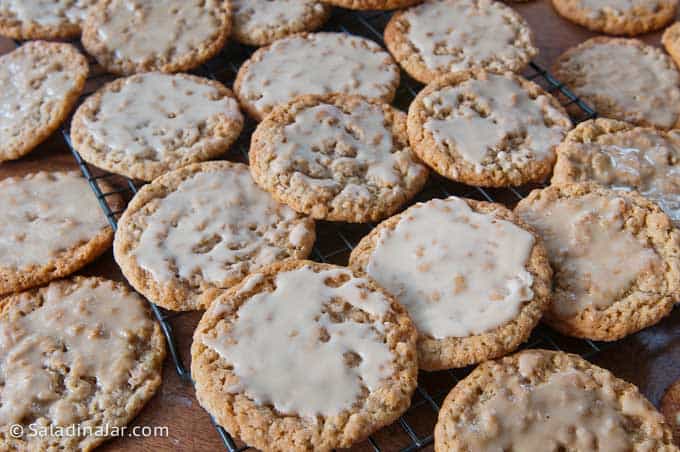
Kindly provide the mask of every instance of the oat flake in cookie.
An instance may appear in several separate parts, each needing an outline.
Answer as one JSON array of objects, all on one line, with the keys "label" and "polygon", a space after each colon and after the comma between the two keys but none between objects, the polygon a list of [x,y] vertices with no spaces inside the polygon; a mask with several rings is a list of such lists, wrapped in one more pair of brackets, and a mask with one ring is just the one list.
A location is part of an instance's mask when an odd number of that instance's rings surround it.
[{"label": "oat flake in cookie", "polygon": [[331,13],[331,7],[315,0],[231,0],[233,11],[233,28],[232,35],[234,39],[244,44],[255,46],[262,46],[295,33],[314,30],[320,27],[329,17]]},{"label": "oat flake in cookie", "polygon": [[338,93],[358,95],[366,98],[391,102],[399,84],[399,70],[389,54],[373,41],[344,33],[310,33],[297,35],[276,41],[272,45],[259,49],[241,66],[234,86],[234,90],[244,109],[257,120],[261,120],[275,107],[289,102],[302,94],[319,95]]},{"label": "oat flake in cookie", "polygon": [[207,162],[192,165],[167,173],[141,189],[130,203],[120,221],[114,244],[114,255],[128,281],[140,292],[155,303],[168,309],[181,311],[206,308],[215,291],[232,287],[249,273],[265,265],[285,259],[308,257],[315,238],[314,222],[283,205],[278,203],[252,181],[246,165],[228,162]]},{"label": "oat flake in cookie", "polygon": [[[77,278],[53,282],[47,286],[7,297],[3,301],[0,313],[0,375],[2,386],[0,393],[0,446],[1,450],[34,451],[60,450],[75,451],[89,451],[109,438],[95,435],[99,431],[103,435],[132,421],[160,386],[162,365],[165,352],[165,342],[159,326],[152,318],[144,299],[119,283],[99,278]],[[92,435],[28,435],[31,424],[39,432],[70,428],[84,433],[91,428]],[[14,424],[23,426],[24,434],[16,438],[9,427]]]},{"label": "oat flake in cookie", "polygon": [[633,36],[660,29],[674,19],[677,10],[678,0],[552,0],[552,4],[557,12],[566,19],[583,26],[593,31],[614,35],[624,35]]},{"label": "oat flake in cookie", "polygon": [[625,122],[607,119],[597,119],[581,123],[567,135],[566,139],[558,148],[558,157],[553,173],[552,184],[559,184],[592,180],[604,186],[623,191],[634,190],[659,205],[677,226],[680,225],[680,131],[662,131],[652,128],[636,127]]},{"label": "oat flake in cookie", "polygon": [[409,146],[406,131],[406,115],[388,105],[369,101],[356,96],[334,95],[325,97],[303,96],[288,104],[277,108],[259,125],[253,135],[250,152],[250,170],[256,182],[276,198],[298,211],[319,219],[334,221],[361,222],[377,221],[395,212],[421,189],[427,179],[427,168],[417,161]]},{"label": "oat flake in cookie", "polygon": [[231,12],[229,2],[222,0],[101,0],[88,17],[84,27],[82,39],[84,47],[93,55],[102,66],[112,73],[125,74],[154,71],[171,72],[187,71],[198,66],[218,53],[224,45],[231,30]]},{"label": "oat flake in cookie", "polygon": [[165,74],[156,72],[136,75],[109,83],[85,101],[76,112],[71,127],[71,135],[74,146],[85,160],[101,168],[135,179],[149,181],[171,170],[193,163],[211,159],[223,154],[238,137],[243,126],[243,117],[239,110],[238,104],[231,91],[219,82],[186,74]]},{"label": "oat flake in cookie", "polygon": [[27,43],[7,54],[0,56],[0,101],[0,162],[19,158],[31,151],[53,133],[67,117],[83,90],[88,73],[88,62],[73,45],[37,41]]},{"label": "oat flake in cookie", "polygon": [[473,69],[481,69],[497,72],[513,71],[519,73],[538,52],[534,45],[531,30],[522,17],[507,5],[491,0],[428,0],[422,4],[394,14],[385,30],[385,43],[392,54],[402,67],[414,78],[424,83],[429,83],[441,75]]},{"label": "oat flake in cookie", "polygon": [[519,451],[526,452],[571,451],[585,452],[590,451],[624,452],[635,451],[677,452],[678,448],[673,445],[670,430],[660,414],[635,386],[617,378],[607,370],[593,365],[576,355],[544,350],[527,350],[509,357],[484,363],[456,385],[444,401],[435,430],[435,451]]},{"label": "oat flake in cookie", "polygon": [[600,117],[622,120],[638,125],[669,129],[680,127],[680,74],[670,57],[657,48],[645,44],[639,40],[596,37],[568,50],[559,57],[553,68],[554,77],[566,84],[573,92],[594,107]]},{"label": "oat flake in cookie", "polygon": [[197,327],[192,345],[191,371],[196,383],[196,394],[200,404],[224,427],[251,447],[269,451],[326,451],[350,446],[397,419],[408,407],[417,383],[416,332],[406,312],[390,295],[371,280],[346,268],[307,261],[288,261],[264,268],[213,301]]},{"label": "oat flake in cookie", "polygon": [[536,84],[511,73],[502,75],[483,72],[463,72],[440,78],[426,87],[411,104],[408,115],[408,134],[415,153],[427,164],[440,174],[450,179],[471,185],[497,187],[516,186],[545,179],[550,173],[555,160],[555,149],[572,125],[569,117],[557,100]]},{"label": "oat flake in cookie", "polygon": [[95,4],[97,0],[3,0],[0,4],[0,35],[19,40],[38,39],[56,39],[77,37],[81,32],[81,27],[90,8]]},{"label": "oat flake in cookie", "polygon": [[608,341],[619,339],[656,323],[669,313],[680,296],[680,233],[658,206],[634,192],[613,191],[591,182],[553,186],[540,190],[535,190],[518,204],[515,211],[523,220],[533,226],[544,240],[555,275],[553,302],[544,319],[550,325],[562,333],[576,337]]},{"label": "oat flake in cookie", "polygon": [[[113,238],[113,234],[86,180],[75,172],[39,172],[20,177],[8,178],[0,181],[0,296],[43,284],[51,280],[71,274],[96,258],[109,248]],[[115,195],[109,198],[114,211],[122,206],[122,200]],[[104,184],[103,189],[109,191]]]},{"label": "oat flake in cookie", "polygon": [[550,303],[551,271],[546,251],[537,236],[503,205],[452,197],[444,200],[437,199],[418,204],[383,222],[361,241],[353,251],[350,260],[351,266],[362,270],[393,294],[409,312],[419,333],[418,344],[419,366],[426,370],[462,367],[509,353],[526,340]]}]

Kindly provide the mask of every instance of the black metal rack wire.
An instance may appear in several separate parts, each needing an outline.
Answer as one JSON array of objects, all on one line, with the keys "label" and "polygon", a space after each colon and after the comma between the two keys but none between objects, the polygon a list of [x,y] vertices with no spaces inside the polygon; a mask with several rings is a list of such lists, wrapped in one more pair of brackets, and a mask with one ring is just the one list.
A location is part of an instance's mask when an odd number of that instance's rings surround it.
[{"label": "black metal rack wire", "polygon": [[[421,372],[418,386],[410,407],[398,421],[373,435],[365,442],[356,447],[361,450],[410,452],[424,449],[433,443],[433,429],[441,402],[451,388],[471,370],[467,368],[433,373]],[[62,128],[62,135],[83,174],[88,181],[111,227],[115,230],[122,210],[114,210],[109,201],[115,195],[130,199],[143,184],[102,171],[86,163],[71,143],[68,124]],[[321,262],[346,264],[349,255],[356,244],[374,225],[365,225],[319,222],[317,228],[317,240],[311,258]],[[524,197],[532,187],[501,189],[487,189],[462,185],[433,175],[427,185],[414,202],[455,195],[512,205]],[[366,37],[384,45],[381,32],[391,16],[390,12],[353,12],[337,9],[323,30],[345,32]],[[596,117],[596,112],[538,64],[532,62],[523,75],[537,83],[560,100],[569,110],[575,123]],[[193,72],[231,86],[241,63],[255,50],[231,42],[220,55]],[[523,348],[545,348],[568,351],[589,358],[602,350],[602,345],[594,342],[566,338],[543,326],[539,326]],[[183,314],[167,311],[150,302],[150,306],[164,333],[170,354],[180,379],[187,384],[193,384],[190,372],[183,362],[176,344],[170,320]],[[423,86],[402,73],[402,79],[394,105],[404,110]],[[236,145],[226,156],[231,159],[247,162],[250,136],[256,124],[249,121]],[[246,445],[239,444],[213,420],[214,424],[228,452],[239,452],[249,449]],[[95,66],[87,92],[91,92],[102,83],[112,79]],[[116,189],[104,192],[101,183],[105,180]]]}]

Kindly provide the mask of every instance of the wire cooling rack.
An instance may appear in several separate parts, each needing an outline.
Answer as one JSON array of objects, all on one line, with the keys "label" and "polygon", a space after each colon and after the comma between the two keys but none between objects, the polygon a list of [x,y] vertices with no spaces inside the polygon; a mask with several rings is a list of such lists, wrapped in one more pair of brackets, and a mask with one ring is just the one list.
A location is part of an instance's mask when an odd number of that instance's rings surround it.
[{"label": "wire cooling rack", "polygon": [[[356,446],[356,450],[412,452],[428,448],[433,442],[433,431],[440,405],[450,389],[470,372],[470,368],[431,373],[420,372],[419,383],[410,407],[398,421],[374,434],[366,441]],[[104,172],[86,163],[72,146],[69,134],[70,124],[62,128],[63,136],[83,174],[89,183],[113,229],[117,229],[117,222],[124,209],[115,211],[108,200],[115,196],[122,196],[128,200],[136,194],[142,183]],[[317,222],[317,240],[311,257],[316,261],[345,265],[353,248],[372,228],[372,224],[353,224]],[[415,202],[454,195],[506,204],[511,207],[534,187],[525,187],[505,189],[487,189],[459,184],[433,175],[424,190],[416,197]],[[387,12],[354,12],[336,9],[324,30],[345,32],[366,37],[384,45],[381,34],[392,13]],[[531,63],[523,75],[554,95],[569,111],[575,123],[596,117],[596,112],[537,64]],[[255,49],[230,43],[221,54],[194,72],[232,86],[239,67]],[[538,326],[523,348],[544,348],[567,351],[589,358],[601,351],[603,344],[567,338],[543,326]],[[193,384],[190,372],[182,360],[175,341],[170,321],[183,313],[170,312],[150,303],[153,312],[161,326],[178,375],[187,384]],[[402,79],[394,104],[405,111],[422,85],[402,73]],[[232,160],[247,162],[250,137],[255,126],[252,121],[248,121],[240,138],[227,156]],[[222,428],[212,420],[228,452],[238,452],[249,450],[247,446],[237,442]],[[92,71],[86,92],[90,93],[112,78],[93,63]],[[101,182],[105,180],[116,189],[104,192]]]}]

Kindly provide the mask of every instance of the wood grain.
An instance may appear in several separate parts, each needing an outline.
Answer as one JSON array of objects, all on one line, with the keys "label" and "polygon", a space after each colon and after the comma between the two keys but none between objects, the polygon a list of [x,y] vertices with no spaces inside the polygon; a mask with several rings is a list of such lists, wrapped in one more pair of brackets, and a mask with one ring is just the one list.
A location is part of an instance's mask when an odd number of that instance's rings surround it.
[{"label": "wood grain", "polygon": [[[135,421],[133,425],[148,426],[168,426],[169,437],[132,438],[116,439],[105,444],[101,449],[105,451],[223,451],[222,442],[209,420],[208,416],[200,407],[194,397],[193,390],[179,379],[168,357],[164,370],[164,381],[160,390]],[[680,309],[676,309],[670,317],[658,325],[620,342],[597,355],[593,361],[611,370],[618,376],[636,384],[653,403],[658,404],[665,388],[680,376]],[[541,52],[536,61],[548,68],[557,56],[567,48],[595,35],[557,16],[548,0],[511,4],[525,16],[534,31],[536,40]],[[0,179],[40,169],[52,168],[56,169],[77,168],[72,157],[65,147],[60,136],[55,136],[20,161],[0,164]],[[200,316],[200,312],[180,316],[172,322],[183,358],[188,363],[192,332]],[[83,270],[83,274],[104,276],[119,280],[123,279],[109,252]],[[406,436],[398,426],[392,426],[379,433],[377,436],[383,451],[395,451],[405,444]],[[410,414],[408,421],[424,429],[425,434],[433,421],[429,410],[426,406]],[[646,42],[658,45],[661,33],[654,33],[641,38]],[[439,380],[444,391],[450,386],[447,379],[425,374],[421,378]],[[11,41],[0,39],[0,54],[14,48]],[[361,444],[354,450],[368,450],[368,444]],[[574,342],[574,352],[583,345]]]}]

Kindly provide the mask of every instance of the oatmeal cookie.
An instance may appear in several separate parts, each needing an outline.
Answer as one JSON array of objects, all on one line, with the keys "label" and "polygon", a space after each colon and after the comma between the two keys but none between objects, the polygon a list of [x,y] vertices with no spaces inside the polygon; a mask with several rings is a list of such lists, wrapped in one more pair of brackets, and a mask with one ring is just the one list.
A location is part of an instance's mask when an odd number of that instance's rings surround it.
[{"label": "oatmeal cookie", "polygon": [[416,331],[406,312],[390,295],[371,280],[346,268],[307,261],[289,261],[272,265],[248,276],[242,283],[215,299],[197,327],[192,345],[191,369],[199,402],[228,431],[252,447],[269,451],[326,451],[350,446],[397,419],[408,407],[417,383]]},{"label": "oatmeal cookie", "polygon": [[[0,305],[0,376],[2,380],[2,392],[0,396],[0,449],[19,451],[91,451],[116,431],[133,420],[161,385],[162,364],[165,354],[165,341],[159,326],[153,319],[144,300],[122,284],[100,278],[77,278],[52,282],[48,286],[5,297]],[[68,428],[77,433],[60,435],[54,432]],[[21,436],[11,426],[18,425],[23,427]],[[31,427],[46,434],[30,434]]]},{"label": "oatmeal cookie", "polygon": [[155,72],[135,75],[127,78],[118,79],[106,85],[89,98],[78,108],[71,125],[71,136],[74,146],[85,160],[103,169],[135,179],[149,181],[169,171],[198,162],[212,159],[226,152],[241,132],[244,120],[232,92],[219,82],[187,74],[167,74]]},{"label": "oatmeal cookie", "polygon": [[555,450],[584,451],[601,450],[604,444],[608,450],[653,450],[659,452],[677,452],[678,448],[673,445],[670,430],[659,413],[634,385],[617,378],[607,370],[591,364],[578,356],[561,352],[542,350],[527,350],[509,357],[484,363],[456,385],[444,401],[435,430],[435,452],[498,450]]},{"label": "oatmeal cookie", "polygon": [[120,220],[114,243],[114,256],[123,273],[133,287],[153,302],[167,309],[182,311],[206,308],[216,292],[232,287],[249,273],[267,264],[290,258],[304,258],[309,255],[315,238],[314,221],[296,213],[291,209],[278,203],[252,181],[246,165],[221,161],[193,164],[165,174],[142,188],[134,197]]},{"label": "oatmeal cookie", "polygon": [[680,127],[680,75],[672,60],[659,49],[634,39],[595,37],[575,47],[569,49],[560,56],[553,67],[553,75],[568,87],[578,96],[593,106],[600,116],[630,122],[637,125],[669,129]]},{"label": "oatmeal cookie", "polygon": [[526,222],[534,227],[544,240],[555,275],[553,302],[544,319],[552,327],[564,334],[596,340],[613,341],[657,323],[671,311],[674,302],[680,299],[680,233],[658,206],[634,192],[614,191],[590,182],[552,186],[533,192],[519,203],[514,211]]},{"label": "oatmeal cookie", "polygon": [[550,303],[552,273],[546,252],[538,236],[505,207],[499,204],[452,197],[444,200],[438,199],[418,204],[383,222],[361,241],[353,251],[350,260],[351,266],[364,271],[394,295],[410,314],[419,333],[418,342],[419,367],[428,371],[466,366],[509,353],[526,340]]},{"label": "oatmeal cookie", "polygon": [[96,0],[3,0],[0,4],[0,35],[19,40],[42,39],[59,39],[74,38],[80,35],[82,25],[91,7],[96,4]]},{"label": "oatmeal cookie", "polygon": [[35,41],[24,44],[13,51],[0,57],[0,103],[0,131],[0,162],[17,159],[27,154],[45,140],[61,125],[73,108],[84,88],[89,69],[86,58],[73,46],[69,44]]},{"label": "oatmeal cookie", "polygon": [[391,215],[418,192],[427,181],[427,168],[419,163],[411,151],[406,131],[406,115],[389,105],[369,101],[357,96],[332,95],[323,97],[303,96],[286,105],[276,108],[257,128],[252,138],[250,153],[250,169],[255,181],[277,199],[299,212],[310,215],[314,218],[334,221],[363,222],[377,221]]},{"label": "oatmeal cookie", "polygon": [[[46,172],[42,171],[21,177],[6,178],[0,182],[0,296],[40,285],[75,272],[98,257],[110,247],[113,239],[113,233],[87,181],[76,172]],[[122,199],[111,195],[108,200],[115,211],[122,207]],[[104,190],[109,191],[106,184],[102,182]]]},{"label": "oatmeal cookie", "polygon": [[555,149],[572,125],[568,115],[556,99],[537,85],[512,73],[498,74],[483,72],[462,72],[440,78],[426,87],[410,105],[408,116],[408,131],[410,142],[416,154],[438,173],[450,179],[471,185],[493,187],[516,186],[545,179],[550,173],[555,160]]},{"label": "oatmeal cookie", "polygon": [[527,22],[509,6],[493,0],[428,0],[421,4],[394,14],[385,29],[385,43],[390,52],[409,75],[420,82],[428,83],[440,76],[468,70],[486,70],[496,72],[521,71],[538,52],[533,42],[533,36]]},{"label": "oatmeal cookie", "polygon": [[[389,54],[373,41],[344,33],[323,33],[300,34],[279,40],[255,52],[240,68],[234,86],[234,90],[243,108],[259,122],[275,107],[289,102],[301,95],[320,95],[338,93],[362,96],[369,99],[381,100],[387,103],[392,101],[399,83],[399,70]],[[310,69],[310,63],[315,65]]]}]

